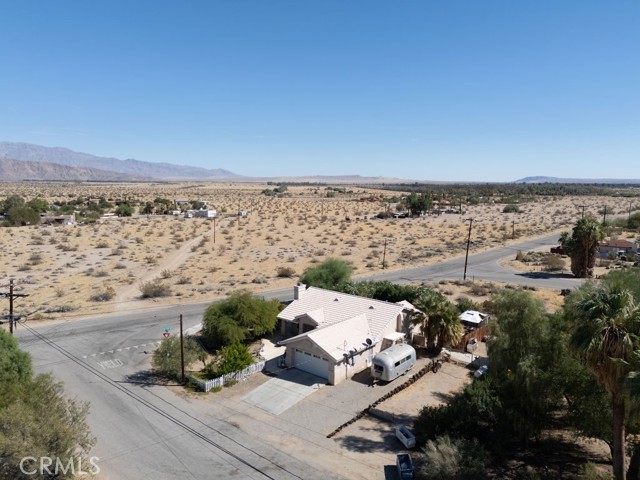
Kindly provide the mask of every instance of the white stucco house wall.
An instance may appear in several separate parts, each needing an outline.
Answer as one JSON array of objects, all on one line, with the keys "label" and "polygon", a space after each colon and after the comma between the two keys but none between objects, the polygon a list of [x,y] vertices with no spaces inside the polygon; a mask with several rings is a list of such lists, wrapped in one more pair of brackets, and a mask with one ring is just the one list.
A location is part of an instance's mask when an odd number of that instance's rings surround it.
[{"label": "white stucco house wall", "polygon": [[373,356],[380,351],[396,343],[410,339],[412,328],[408,319],[416,309],[409,302],[393,303],[366,298],[299,284],[294,287],[294,300],[279,314],[280,332],[285,339],[278,343],[286,347],[285,362],[288,367],[294,367],[326,379],[329,384],[335,385],[361,371],[370,368]]}]

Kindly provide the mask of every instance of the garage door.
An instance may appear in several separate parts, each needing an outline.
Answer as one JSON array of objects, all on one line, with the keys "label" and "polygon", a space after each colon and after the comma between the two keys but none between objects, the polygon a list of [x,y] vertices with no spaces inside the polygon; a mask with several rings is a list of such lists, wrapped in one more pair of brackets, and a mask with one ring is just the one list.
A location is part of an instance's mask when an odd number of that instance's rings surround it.
[{"label": "garage door", "polygon": [[323,378],[328,380],[329,361],[317,355],[312,354],[308,352],[297,349],[295,349],[295,367],[299,369]]}]

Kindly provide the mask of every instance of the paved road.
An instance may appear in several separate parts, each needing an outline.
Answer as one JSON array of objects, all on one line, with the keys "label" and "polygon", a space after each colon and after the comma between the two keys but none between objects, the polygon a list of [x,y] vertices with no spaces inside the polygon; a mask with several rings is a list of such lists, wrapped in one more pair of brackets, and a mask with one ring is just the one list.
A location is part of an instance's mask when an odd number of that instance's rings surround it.
[{"label": "paved road", "polygon": [[[525,285],[551,289],[574,288],[580,285],[582,281],[574,278],[570,274],[564,275],[539,273],[533,274],[511,271],[502,267],[498,264],[505,259],[514,259],[518,251],[529,251],[541,248],[557,246],[559,235],[554,234],[540,238],[512,244],[499,248],[492,249],[485,252],[469,255],[467,270],[467,280],[483,280]],[[387,280],[394,282],[409,282],[446,279],[463,279],[465,257],[463,256],[457,258],[418,268],[398,271],[394,271],[362,279]]]},{"label": "paved road", "polygon": [[[225,409],[212,407],[211,402],[190,402],[163,386],[151,384],[148,374],[150,353],[161,339],[164,327],[172,327],[175,334],[179,314],[183,313],[185,329],[198,323],[208,302],[115,314],[52,324],[20,326],[16,334],[22,345],[33,356],[36,372],[53,371],[56,377],[63,381],[67,393],[91,404],[90,425],[99,442],[92,453],[100,457],[101,477],[113,479],[234,478],[267,479],[314,479],[341,478],[336,474],[315,469],[262,441],[258,435],[249,435],[226,419],[228,414]],[[556,244],[558,235],[469,256],[467,277],[472,278],[558,288],[572,288],[580,282],[570,278],[532,278],[503,270],[497,264],[502,258],[515,256],[516,251]],[[402,282],[441,279],[461,279],[464,261],[463,257],[415,269],[384,273],[361,278]],[[292,298],[292,289],[264,292],[265,297],[286,300]]]},{"label": "paved road", "polygon": [[[65,384],[66,393],[91,403],[90,425],[99,442],[92,453],[101,459],[97,462],[103,473],[100,478],[119,479],[231,478],[276,479],[327,478],[325,473],[316,471],[238,429],[224,420],[220,411],[193,404],[163,386],[152,384],[147,376],[150,354],[162,335],[163,321],[137,314],[127,322],[118,318],[94,319],[32,330],[22,326],[18,332],[22,345],[32,354],[36,371],[53,371]],[[189,315],[186,324],[196,323],[200,315]]]},{"label": "paved road", "polygon": [[[507,259],[514,259],[518,251],[526,252],[544,247],[552,247],[558,245],[559,234],[553,234],[544,237],[511,244],[479,253],[469,255],[467,266],[467,280],[483,280],[513,284],[518,284],[542,288],[558,289],[575,288],[581,284],[582,280],[574,278],[569,274],[546,274],[542,272],[530,273],[511,271],[500,266],[500,262]],[[456,258],[417,268],[398,270],[363,276],[356,277],[357,280],[386,280],[397,283],[407,283],[438,280],[463,280],[465,257],[461,256]],[[286,300],[292,300],[292,289],[282,289],[262,293],[265,297]]]}]

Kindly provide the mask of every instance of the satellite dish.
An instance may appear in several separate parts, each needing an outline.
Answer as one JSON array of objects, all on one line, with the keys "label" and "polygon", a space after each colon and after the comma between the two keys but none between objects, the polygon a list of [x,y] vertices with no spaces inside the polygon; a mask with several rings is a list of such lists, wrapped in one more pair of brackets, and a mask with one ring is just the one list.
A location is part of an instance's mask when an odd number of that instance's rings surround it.
[{"label": "satellite dish", "polygon": [[371,346],[373,343],[371,339],[369,338],[368,337],[365,341],[367,345]]}]

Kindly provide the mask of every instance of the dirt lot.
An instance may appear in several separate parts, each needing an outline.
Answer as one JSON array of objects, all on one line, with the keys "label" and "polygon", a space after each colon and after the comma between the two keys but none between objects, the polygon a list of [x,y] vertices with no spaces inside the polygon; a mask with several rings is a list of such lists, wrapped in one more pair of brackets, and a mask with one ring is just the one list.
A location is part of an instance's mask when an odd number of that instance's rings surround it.
[{"label": "dirt lot", "polygon": [[470,370],[465,367],[451,363],[445,363],[439,373],[426,375],[409,387],[380,404],[378,408],[392,420],[384,420],[370,415],[361,419],[342,430],[334,437],[334,441],[347,451],[349,456],[355,459],[359,462],[377,466],[379,475],[374,478],[396,478],[388,473],[393,472],[395,468],[395,454],[407,451],[394,434],[394,423],[400,423],[410,426],[422,407],[429,405],[436,405],[445,403],[452,394],[462,389],[463,385],[471,380]]},{"label": "dirt lot", "polygon": [[[0,184],[0,199],[16,193],[27,199],[39,197],[51,200],[104,197],[111,202],[120,197],[143,203],[158,197],[207,201],[210,208],[222,213],[217,220],[156,215],[105,219],[93,224],[66,226],[31,226],[0,229],[0,242],[5,261],[0,267],[0,285],[14,277],[19,291],[31,295],[19,301],[18,310],[39,316],[72,318],[91,314],[189,302],[212,300],[236,289],[264,290],[289,287],[306,268],[332,256],[350,261],[357,275],[380,271],[383,260],[389,270],[429,264],[465,253],[468,226],[467,218],[473,218],[472,253],[525,238],[570,228],[577,217],[577,204],[586,205],[586,213],[596,214],[606,201],[616,214],[623,210],[613,208],[620,200],[600,197],[560,198],[545,197],[520,205],[520,213],[503,213],[504,204],[465,205],[466,215],[446,214],[416,218],[376,219],[375,215],[390,208],[390,199],[398,193],[366,188],[349,187],[343,192],[328,191],[326,187],[290,187],[285,197],[267,197],[260,192],[268,185],[174,184],[125,184],[121,185],[61,184],[52,185]],[[166,285],[166,296],[142,300],[140,287],[151,280]],[[249,215],[239,218],[234,212],[245,209]],[[284,276],[278,273],[281,269],[290,270]]]}]

